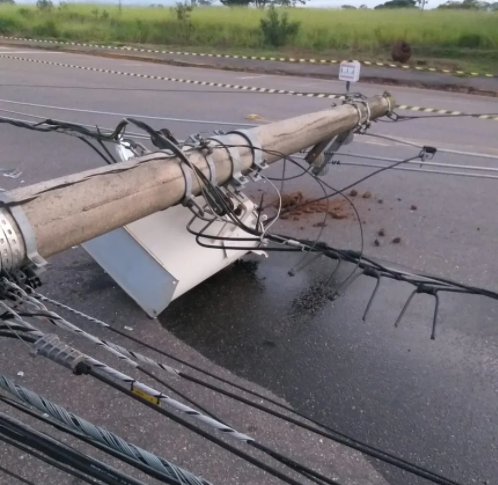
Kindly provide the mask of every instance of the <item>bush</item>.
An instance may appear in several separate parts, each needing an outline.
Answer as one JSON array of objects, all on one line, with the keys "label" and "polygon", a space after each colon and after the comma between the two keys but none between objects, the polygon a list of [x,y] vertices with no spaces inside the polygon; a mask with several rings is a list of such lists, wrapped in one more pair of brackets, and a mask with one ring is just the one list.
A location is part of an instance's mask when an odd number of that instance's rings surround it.
[{"label": "bush", "polygon": [[44,11],[48,11],[52,10],[53,6],[53,2],[50,0],[37,0],[36,5],[36,7],[40,10]]},{"label": "bush", "polygon": [[60,38],[60,32],[55,21],[50,19],[34,26],[32,30],[34,36],[38,37],[53,38]]},{"label": "bush", "polygon": [[193,4],[189,3],[185,1],[186,2],[180,3],[182,2],[177,2],[175,6],[171,9],[176,16],[176,19],[181,22],[190,22],[190,17],[194,7]]},{"label": "bush", "polygon": [[17,31],[18,30],[20,26],[18,22],[14,19],[5,17],[6,18],[0,17],[0,34],[4,35],[8,35],[13,33]]},{"label": "bush", "polygon": [[473,48],[486,47],[482,44],[485,44],[484,40],[479,33],[468,33],[460,35],[457,41],[457,46],[464,48]]},{"label": "bush", "polygon": [[296,36],[300,27],[300,23],[295,21],[290,23],[287,12],[282,12],[280,13],[274,5],[270,5],[266,18],[260,20],[260,28],[263,34],[264,42],[266,45],[270,45],[276,47],[284,46],[287,42],[289,38]]},{"label": "bush", "polygon": [[34,12],[28,8],[24,7],[23,7],[18,10],[18,14],[22,17],[28,19],[33,17]]}]

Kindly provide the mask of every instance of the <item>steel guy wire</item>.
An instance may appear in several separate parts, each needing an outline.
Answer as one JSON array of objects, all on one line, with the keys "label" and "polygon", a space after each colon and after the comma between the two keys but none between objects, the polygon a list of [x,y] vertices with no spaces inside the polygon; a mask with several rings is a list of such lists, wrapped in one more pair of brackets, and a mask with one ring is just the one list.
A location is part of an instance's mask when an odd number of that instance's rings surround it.
[{"label": "steel guy wire", "polygon": [[181,371],[176,371],[179,377],[222,394],[252,407],[270,414],[302,428],[366,454],[370,456],[425,478],[441,485],[458,485],[457,483],[411,463],[401,458],[356,440],[325,425],[281,403],[249,389],[210,373],[199,367],[177,358],[134,337],[119,331],[101,321],[62,303],[35,292],[33,296],[45,301],[99,325],[103,325],[110,330],[150,349],[217,380],[272,404],[303,419],[312,423],[317,427],[312,426],[260,404],[208,383],[204,380],[198,379]]},{"label": "steel guy wire", "polygon": [[[68,321],[56,313],[50,310],[38,300],[32,297],[16,284],[4,277],[2,280],[4,284],[16,292],[19,292],[26,303],[46,313],[45,317],[56,326],[75,334],[80,335],[99,347],[105,348],[107,350],[119,359],[136,368],[138,364],[130,358],[117,350],[113,344],[108,343],[101,339],[81,329]],[[3,307],[4,303],[0,301],[0,303]]]},{"label": "steel guy wire", "polygon": [[497,180],[498,176],[482,174],[475,174],[471,173],[450,171],[438,170],[429,170],[421,168],[399,167],[391,167],[388,165],[383,165],[371,163],[353,162],[342,162],[336,165],[344,166],[361,167],[371,167],[376,168],[380,167],[392,170],[407,171],[417,173],[424,173],[441,175],[454,176],[473,178],[488,179]]},{"label": "steel guy wire", "polygon": [[[456,164],[443,163],[439,162],[431,162],[423,161],[424,166],[444,167],[453,168],[457,168],[467,170],[498,172],[498,168],[492,167],[477,166]],[[341,152],[338,156],[354,157],[361,159],[374,160],[390,162],[398,162],[402,160],[398,159],[387,157],[382,157],[371,155],[366,155],[354,153],[345,153]],[[420,165],[420,162],[414,161],[409,161],[411,162],[406,162],[407,164]]]},{"label": "steel guy wire", "polygon": [[[54,312],[49,310],[40,300],[44,299],[50,302],[52,301],[36,293],[32,296],[16,284],[3,277],[3,282],[15,291],[20,293],[25,300],[37,309],[45,313],[44,317],[50,320],[56,326],[85,338],[99,347],[108,351],[121,360],[135,368],[138,367],[137,361],[131,359],[136,359],[144,363],[161,369],[178,376],[178,371],[167,365],[159,363],[140,353],[130,351],[123,347],[99,338],[81,329]],[[97,319],[90,320],[108,329],[109,325]],[[82,316],[82,312],[72,311],[77,315]],[[0,300],[0,305],[4,305]]]},{"label": "steel guy wire", "polygon": [[261,126],[253,123],[233,122],[229,122],[214,120],[203,120],[178,118],[162,117],[138,114],[130,114],[93,110],[63,107],[15,101],[12,100],[0,99],[1,103],[13,104],[63,111],[94,114],[112,116],[118,116],[124,118],[140,118],[181,123],[204,124],[214,125],[235,126],[245,126],[250,127]]},{"label": "steel guy wire", "polygon": [[[247,442],[255,441],[249,436],[221,423],[214,419],[204,415],[198,411],[193,409],[139,381],[114,368],[107,365],[89,356],[83,354],[85,363],[114,378],[130,386],[131,389],[137,389],[157,400],[157,403],[162,402],[180,412],[186,414],[203,423],[215,429],[240,441]],[[13,315],[20,325],[24,325],[29,332],[41,339],[46,335],[36,329],[30,324],[26,322],[13,310],[5,305]],[[55,312],[49,312],[49,318],[55,318],[51,315]],[[0,301],[0,306],[4,303]],[[23,337],[19,336],[20,340]]]},{"label": "steel guy wire", "polygon": [[[263,126],[260,124],[237,122],[214,121],[195,119],[156,117],[147,115],[135,114],[130,114],[92,110],[81,109],[21,102],[0,99],[0,102],[58,110],[97,114],[113,116],[142,118],[183,123],[202,124],[232,126],[245,126],[250,127]],[[498,160],[498,155],[484,154],[475,152],[471,152],[447,149],[438,149],[440,152],[458,155],[487,158],[495,160]],[[405,140],[378,134],[368,133],[363,133],[363,135],[384,139],[404,144],[411,147],[422,148],[422,145]],[[47,119],[44,117],[0,108],[1,111],[27,116],[39,119]],[[138,133],[129,133],[130,135],[144,139],[149,139]],[[83,126],[94,128],[94,125],[80,124]]]},{"label": "steel guy wire", "polygon": [[231,428],[177,401],[123,373],[61,342],[57,335],[53,334],[38,339],[34,344],[35,352],[60,365],[70,369],[77,375],[85,374],[89,375],[150,407],[185,427],[240,457],[254,465],[291,485],[301,485],[299,482],[261,461],[195,426],[188,421],[160,406],[163,403],[175,410],[188,415],[214,429],[241,442],[248,444],[272,457],[281,463],[306,476],[310,474],[332,485],[338,485],[337,481],[328,478],[258,443],[254,439]]},{"label": "steel guy wire", "polygon": [[117,435],[82,418],[61,406],[28,389],[16,384],[4,375],[0,374],[0,388],[25,403],[50,416],[64,425],[122,453],[155,469],[168,477],[172,483],[180,485],[209,485],[209,482],[171,463],[167,460],[126,441]]},{"label": "steel guy wire", "polygon": [[[227,434],[239,440],[252,444],[253,446],[294,469],[302,469],[307,474],[311,474],[322,480],[332,484],[336,482],[327,478],[308,468],[258,443],[252,438],[237,431],[216,418],[184,405],[173,399],[168,397],[152,388],[146,386],[140,389],[147,394],[153,396],[160,401],[166,399],[173,407],[194,417],[217,430]],[[47,312],[47,318],[52,318],[56,321],[62,322],[62,327],[81,335],[100,346],[106,349],[109,344],[80,329],[74,325],[66,321],[54,312],[50,312],[46,307],[34,298],[30,296],[14,283],[10,283],[9,286],[22,294],[24,298],[38,309]],[[89,365],[94,366],[120,380],[129,383],[132,378],[94,359],[88,357],[87,361]],[[165,370],[165,366],[149,358],[140,354],[140,360]],[[139,388],[144,385],[137,381],[131,383],[132,388]],[[128,360],[128,358],[115,350],[115,355]],[[138,368],[136,362],[129,360],[133,366]],[[125,349],[122,349],[130,355],[134,355]],[[146,372],[149,377],[153,377],[151,374]],[[5,280],[4,284],[9,284]]]},{"label": "steel guy wire", "polygon": [[12,445],[17,447],[18,444],[27,445],[31,450],[35,450],[42,453],[47,457],[54,459],[58,464],[62,463],[69,466],[71,470],[76,470],[109,485],[146,485],[144,482],[125,473],[62,442],[42,432],[36,430],[12,417],[0,412],[0,435],[2,440],[8,439]]},{"label": "steel guy wire", "polygon": [[126,463],[156,479],[174,485],[186,485],[172,480],[165,474],[146,463],[130,456],[106,444],[104,444],[80,432],[75,430],[51,417],[47,414],[34,409],[28,405],[5,396],[0,393],[0,401],[36,419],[78,439]]},{"label": "steel guy wire", "polygon": [[[443,175],[456,176],[474,178],[478,178],[494,180],[498,179],[498,175],[471,173],[473,169],[481,171],[488,171],[497,172],[498,168],[491,168],[480,166],[466,166],[455,164],[450,164],[427,162],[423,162],[423,166],[436,166],[462,168],[470,172],[463,172],[448,170],[442,170],[406,167],[392,166],[372,163],[356,162],[348,162],[338,161],[330,163],[333,165],[342,166],[365,167],[382,168],[419,173],[425,173]],[[338,155],[362,159],[383,161],[390,162],[401,162],[401,159],[397,159],[384,157],[369,156],[357,154],[350,154],[342,152]],[[405,162],[409,165],[420,165],[420,162],[412,161],[410,162]],[[296,154],[295,158],[303,159],[304,157]]]},{"label": "steel guy wire", "polygon": [[[489,159],[498,160],[498,155],[487,154],[475,152],[471,152],[451,149],[445,148],[438,148],[439,152],[465,156],[487,158]],[[404,145],[421,149],[424,146],[407,140],[389,136],[368,132],[366,133],[362,133],[362,135],[396,142]]]}]

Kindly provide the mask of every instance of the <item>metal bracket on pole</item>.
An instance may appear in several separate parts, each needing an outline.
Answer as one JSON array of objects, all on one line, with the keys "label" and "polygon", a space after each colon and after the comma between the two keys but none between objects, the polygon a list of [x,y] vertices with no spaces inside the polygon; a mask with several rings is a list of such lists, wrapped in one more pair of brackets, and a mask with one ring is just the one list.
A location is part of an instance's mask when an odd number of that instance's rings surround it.
[{"label": "metal bracket on pole", "polygon": [[[180,166],[182,170],[184,176],[185,184],[185,191],[184,196],[182,200],[182,205],[188,208],[197,216],[202,215],[204,212],[203,208],[196,202],[195,197],[192,193],[192,180],[193,172],[192,168],[185,164],[180,162]],[[194,208],[197,209],[198,213],[194,212]]]},{"label": "metal bracket on pole", "polygon": [[25,248],[25,255],[21,251],[21,245],[17,238],[13,227],[5,217],[0,217],[0,225],[5,236],[7,245],[9,246],[11,258],[3,259],[7,256],[5,252],[6,247],[2,249],[2,269],[8,269],[4,267],[4,261],[10,261],[11,269],[16,269],[20,267],[26,257],[35,268],[37,274],[43,270],[43,268],[47,263],[45,259],[39,255],[37,248],[35,235],[30,223],[22,207],[10,198],[6,192],[0,195],[0,207],[9,210],[11,215],[15,221],[22,236]]},{"label": "metal bracket on pole", "polygon": [[212,149],[213,148],[209,147],[204,150],[205,151],[204,156],[210,172],[210,180],[211,184],[216,186],[217,184],[216,170],[216,166],[213,159],[212,153]]},{"label": "metal bracket on pole", "polygon": [[311,172],[316,176],[322,176],[328,173],[330,162],[334,154],[339,150],[341,146],[346,145],[352,142],[354,135],[353,130],[334,136],[331,140],[327,140],[316,145],[309,151],[305,158],[305,160],[312,168]]},{"label": "metal bracket on pole", "polygon": [[257,181],[261,180],[260,172],[263,170],[268,168],[268,164],[266,162],[264,158],[264,153],[261,144],[255,135],[251,132],[247,130],[238,130],[227,133],[229,135],[235,134],[240,136],[247,141],[252,153],[253,157],[253,162],[251,168],[252,172],[249,176],[253,181]]},{"label": "metal bracket on pole", "polygon": [[220,147],[225,149],[228,153],[231,161],[232,167],[232,178],[231,182],[234,187],[236,191],[240,191],[244,185],[248,183],[248,178],[242,174],[242,165],[241,163],[239,149],[235,147],[230,146],[225,143],[226,135],[214,137],[210,137],[205,141],[212,141],[217,142],[221,145]]}]

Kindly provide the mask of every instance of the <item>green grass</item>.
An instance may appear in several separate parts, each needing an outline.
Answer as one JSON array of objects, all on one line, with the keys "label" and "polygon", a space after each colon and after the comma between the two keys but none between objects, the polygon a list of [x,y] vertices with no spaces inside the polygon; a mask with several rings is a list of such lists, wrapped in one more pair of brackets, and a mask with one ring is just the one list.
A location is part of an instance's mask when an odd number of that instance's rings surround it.
[{"label": "green grass", "polygon": [[[466,11],[372,10],[344,10],[295,8],[288,10],[290,19],[299,21],[301,25],[298,33],[279,53],[328,57],[386,58],[393,43],[400,39],[409,41],[417,58],[440,63],[455,63],[460,66],[485,66],[490,69],[498,65],[498,13]],[[85,42],[150,44],[166,46],[178,46],[222,52],[261,52],[266,50],[258,24],[265,12],[257,9],[201,8],[193,10],[190,23],[178,21],[175,12],[168,8],[124,7],[120,13],[116,5],[71,4],[55,8],[48,12],[41,12],[32,7],[9,5],[0,6],[0,35],[28,36]]]}]

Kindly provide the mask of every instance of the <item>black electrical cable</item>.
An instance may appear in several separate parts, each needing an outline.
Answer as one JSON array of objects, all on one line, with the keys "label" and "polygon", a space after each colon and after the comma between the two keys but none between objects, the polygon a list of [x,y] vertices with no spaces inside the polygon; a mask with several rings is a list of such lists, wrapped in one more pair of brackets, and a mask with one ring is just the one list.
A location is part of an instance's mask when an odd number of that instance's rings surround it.
[{"label": "black electrical cable", "polygon": [[64,472],[77,478],[82,481],[87,483],[91,485],[100,485],[96,481],[77,471],[72,469],[68,466],[64,465],[57,460],[43,455],[20,443],[15,439],[11,439],[5,436],[0,433],[0,441],[10,445],[26,453],[31,455],[40,460]]},{"label": "black electrical cable", "polygon": [[[316,483],[327,483],[330,485],[337,485],[337,482],[299,463],[294,460],[283,455],[263,445],[254,441],[249,443],[249,444],[287,466],[302,474]],[[187,398],[174,388],[164,382],[164,381],[142,367],[138,366],[137,369],[153,379],[157,382],[171,390],[182,397],[195,407],[203,411],[207,415],[215,419],[226,426],[230,426],[228,424],[214,414],[204,409],[197,403],[193,400]]]},{"label": "black electrical cable", "polygon": [[219,387],[178,370],[181,377],[238,401],[285,420],[293,424],[318,434],[366,454],[374,458],[442,485],[459,485],[458,482],[453,481],[410,462],[402,458],[353,438],[309,416],[262,394],[206,370],[129,334],[109,325],[108,330],[180,364],[190,368],[210,378],[269,403],[279,408],[311,423],[319,428],[315,428],[256,402],[250,400]]},{"label": "black electrical cable", "polygon": [[35,485],[34,482],[30,481],[11,471],[5,468],[0,465],[0,471],[16,479],[22,483],[26,485]]},{"label": "black electrical cable", "polygon": [[[113,164],[112,158],[108,159],[98,148],[93,145],[90,141],[83,137],[77,137],[94,151],[104,160],[106,164],[110,165]],[[105,148],[101,141],[100,144]]]},{"label": "black electrical cable", "polygon": [[93,439],[84,434],[74,430],[66,425],[59,422],[54,419],[39,412],[31,409],[26,405],[4,396],[0,395],[0,400],[6,404],[11,406],[24,413],[54,427],[59,431],[61,431],[81,440],[82,441],[134,467],[156,479],[171,485],[178,485],[179,482],[174,481],[169,477],[145,463],[134,459],[130,456],[122,453],[115,449]]},{"label": "black electrical cable", "polygon": [[77,367],[78,373],[90,375],[105,384],[129,396],[154,410],[175,422],[237,456],[242,459],[281,480],[291,485],[302,485],[298,481],[286,475],[275,468],[225,442],[221,439],[196,426],[180,416],[172,412],[165,408],[159,406],[135,393],[89,366],[85,362]]},{"label": "black electrical cable", "polygon": [[33,429],[9,417],[3,413],[0,413],[0,432],[3,436],[21,443],[42,453],[47,456],[81,472],[102,482],[111,485],[145,485],[143,482],[114,469],[107,465],[66,445],[59,441]]},{"label": "black electrical cable", "polygon": [[[402,163],[404,162],[400,162],[398,163]],[[388,167],[384,168],[384,169],[388,169],[386,168]],[[389,168],[391,168],[390,166]],[[358,181],[357,183],[359,183]],[[381,171],[382,171],[382,170],[381,169]],[[370,176],[371,176],[371,175],[370,174]],[[343,188],[343,190],[344,190],[344,189]],[[251,247],[251,249],[252,249],[252,248]]]},{"label": "black electrical cable", "polygon": [[11,338],[22,340],[28,343],[34,343],[37,339],[38,338],[31,336],[33,335],[23,335],[19,333],[12,331],[10,331],[0,330],[0,337]]},{"label": "black electrical cable", "polygon": [[[331,479],[299,463],[294,460],[283,455],[276,451],[256,442],[249,442],[249,444],[297,472],[320,485],[324,483],[331,485],[339,485],[337,481]],[[220,419],[211,413],[205,410],[195,402],[187,398],[171,386],[170,386],[150,372],[145,369],[138,367],[137,369],[157,381],[177,394],[179,394],[196,407],[200,409],[208,415],[224,424]],[[0,395],[0,400],[5,401]],[[167,483],[171,483],[170,479]],[[77,432],[76,435],[80,435]]]},{"label": "black electrical cable", "polygon": [[305,203],[298,204],[292,207],[292,210],[294,210],[307,205],[318,202],[325,199],[346,191],[370,178],[380,173],[394,168],[399,165],[407,163],[415,160],[420,159],[425,155],[424,148],[417,156],[411,157],[394,163],[386,167],[383,167],[359,179],[354,182],[349,184],[337,191],[324,197],[319,198],[304,202]]}]

